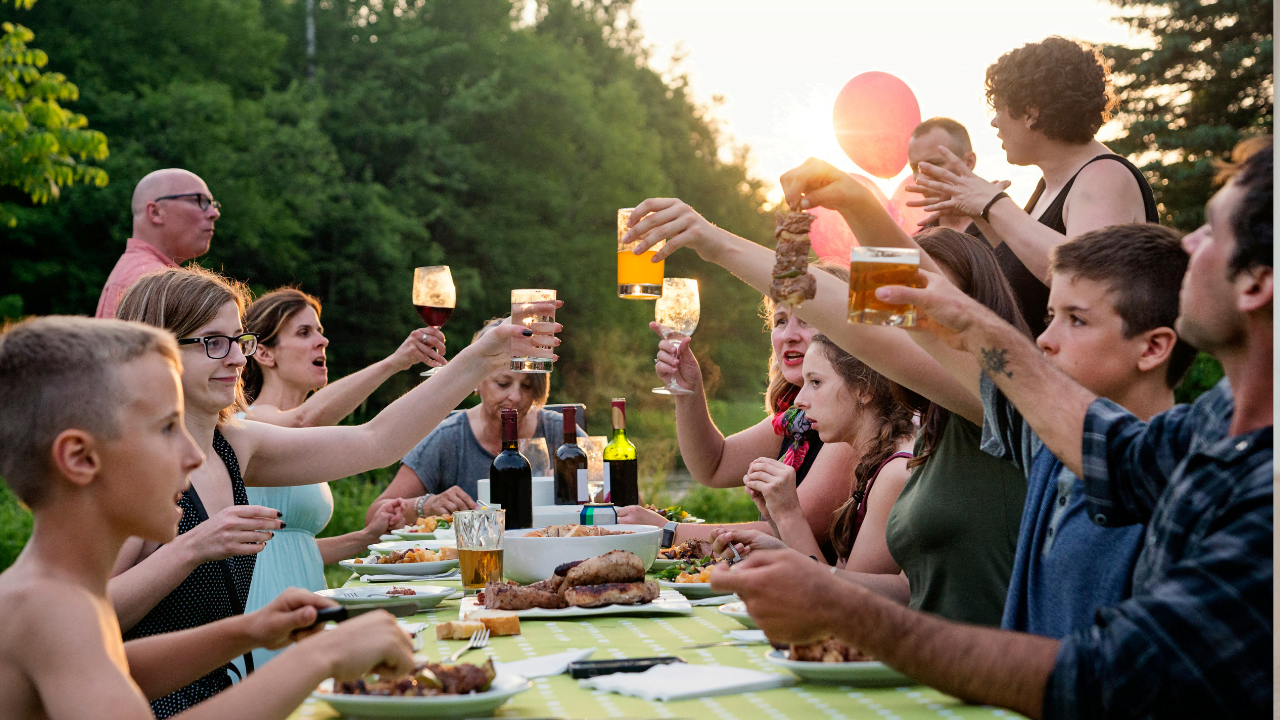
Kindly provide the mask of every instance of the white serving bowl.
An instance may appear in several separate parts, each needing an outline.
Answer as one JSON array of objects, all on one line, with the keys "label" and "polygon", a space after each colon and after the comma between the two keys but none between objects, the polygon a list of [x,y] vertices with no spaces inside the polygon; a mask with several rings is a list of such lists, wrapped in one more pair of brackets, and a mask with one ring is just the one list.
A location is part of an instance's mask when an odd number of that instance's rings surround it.
[{"label": "white serving bowl", "polygon": [[627,550],[638,556],[647,569],[653,564],[659,548],[662,528],[648,525],[609,525],[601,527],[611,530],[628,531],[632,534],[590,537],[528,538],[522,536],[539,528],[508,530],[504,536],[503,571],[505,579],[524,584],[534,583],[551,577],[556,567],[562,564],[598,556],[613,550]]}]

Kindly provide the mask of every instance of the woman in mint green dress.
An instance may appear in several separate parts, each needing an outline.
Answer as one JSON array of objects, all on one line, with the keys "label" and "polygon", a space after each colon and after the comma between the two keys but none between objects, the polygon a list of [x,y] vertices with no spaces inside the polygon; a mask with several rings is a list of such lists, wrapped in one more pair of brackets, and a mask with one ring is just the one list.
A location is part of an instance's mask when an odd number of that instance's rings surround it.
[{"label": "woman in mint green dress", "polygon": [[[361,404],[368,395],[392,375],[421,361],[434,365],[443,364],[443,336],[433,328],[416,329],[390,357],[329,385],[324,351],[328,344],[320,324],[321,305],[315,297],[288,287],[262,296],[251,304],[245,316],[245,331],[259,333],[259,349],[243,371],[246,395],[252,404],[245,416],[252,420],[290,427],[303,427],[335,424]],[[258,555],[246,606],[246,613],[267,605],[288,587],[301,587],[314,591],[326,588],[323,566],[360,555],[385,532],[402,524],[398,505],[379,508],[363,530],[330,538],[316,538],[328,523],[333,511],[333,498],[327,482],[304,486],[248,488],[249,503],[281,510],[284,526]],[[268,661],[277,652],[261,649],[253,651],[255,668]]]}]

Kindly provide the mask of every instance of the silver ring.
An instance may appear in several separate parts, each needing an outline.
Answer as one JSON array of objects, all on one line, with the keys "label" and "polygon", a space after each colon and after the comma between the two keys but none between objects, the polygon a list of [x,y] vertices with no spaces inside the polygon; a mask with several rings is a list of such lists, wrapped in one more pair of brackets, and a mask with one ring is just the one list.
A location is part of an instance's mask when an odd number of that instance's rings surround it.
[{"label": "silver ring", "polygon": [[427,341],[428,343],[428,333],[424,332],[421,337],[422,342],[426,343]]}]

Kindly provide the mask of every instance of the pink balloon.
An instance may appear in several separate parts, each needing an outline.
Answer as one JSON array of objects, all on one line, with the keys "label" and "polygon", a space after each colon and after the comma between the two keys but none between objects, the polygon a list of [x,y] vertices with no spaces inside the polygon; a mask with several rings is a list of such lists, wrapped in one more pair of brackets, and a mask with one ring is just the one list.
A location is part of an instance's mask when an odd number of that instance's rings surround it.
[{"label": "pink balloon", "polygon": [[870,175],[889,180],[898,174],[907,163],[907,147],[911,132],[921,120],[919,105],[911,89],[901,80],[890,74],[882,72],[866,72],[856,76],[845,85],[837,96],[833,112],[833,123],[837,140],[850,159]]},{"label": "pink balloon", "polygon": [[[845,266],[850,265],[850,250],[859,245],[858,239],[838,211],[822,207],[807,210],[817,218],[811,226],[809,235],[812,248],[819,259],[837,262]],[[871,191],[882,206],[889,206],[889,201],[873,180],[853,172],[849,175]]]},{"label": "pink balloon", "polygon": [[913,235],[921,229],[918,223],[924,220],[930,213],[919,207],[907,207],[906,202],[910,200],[921,200],[923,196],[917,193],[908,192],[905,187],[914,183],[914,177],[908,176],[898,186],[890,197],[886,209],[902,229],[909,235]]}]

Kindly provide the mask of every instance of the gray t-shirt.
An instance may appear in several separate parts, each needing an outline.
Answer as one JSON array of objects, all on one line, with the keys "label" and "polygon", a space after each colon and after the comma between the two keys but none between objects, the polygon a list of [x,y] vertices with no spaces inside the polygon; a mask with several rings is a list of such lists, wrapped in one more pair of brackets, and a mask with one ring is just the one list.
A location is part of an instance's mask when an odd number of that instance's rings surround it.
[{"label": "gray t-shirt", "polygon": [[[478,479],[488,478],[491,464],[495,456],[483,448],[472,431],[465,412],[459,412],[447,418],[403,458],[402,462],[413,470],[428,493],[436,494],[456,485],[474,499],[477,495]],[[554,452],[563,443],[563,416],[552,410],[540,409],[534,436],[546,438],[549,458],[554,466]],[[578,436],[587,436],[579,426]]]}]

